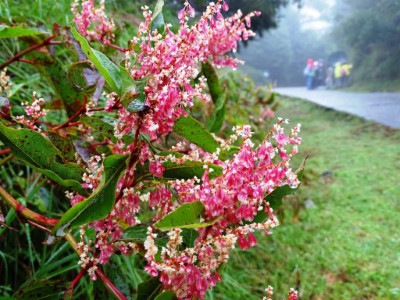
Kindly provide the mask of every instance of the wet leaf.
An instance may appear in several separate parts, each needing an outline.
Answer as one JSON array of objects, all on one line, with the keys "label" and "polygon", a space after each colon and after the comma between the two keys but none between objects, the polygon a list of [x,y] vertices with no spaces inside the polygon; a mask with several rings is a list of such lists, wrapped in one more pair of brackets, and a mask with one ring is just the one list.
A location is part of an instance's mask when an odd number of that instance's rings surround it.
[{"label": "wet leaf", "polygon": [[194,243],[197,238],[199,235],[199,233],[194,229],[189,229],[183,228],[182,231],[181,235],[183,240],[183,244],[188,248],[190,248],[194,247]]},{"label": "wet leaf", "polygon": [[210,178],[214,178],[222,175],[222,167],[212,164],[196,161],[185,161],[181,164],[169,161],[162,163],[165,169],[163,177],[167,178],[178,179],[190,179],[196,177],[200,179],[203,175],[204,171],[204,165],[207,165],[214,170],[210,174]]},{"label": "wet leaf", "polygon": [[152,22],[151,26],[151,30],[153,31],[157,28],[158,32],[162,33],[164,29],[165,21],[164,23],[164,18],[162,13],[162,9],[164,5],[164,0],[158,0],[153,11],[153,13],[151,21]]},{"label": "wet leaf", "polygon": [[[147,237],[147,232],[148,226],[144,225],[138,225],[136,226],[130,227],[124,230],[123,237],[120,239],[125,242],[131,242],[143,244],[145,241]],[[166,245],[169,239],[167,235],[164,233],[160,232],[155,239],[155,243],[158,247],[162,247]]]},{"label": "wet leaf", "polygon": [[191,116],[185,117],[181,116],[176,122],[173,129],[176,133],[186,138],[190,142],[198,146],[208,152],[212,153],[216,151],[220,146],[218,142],[214,138],[208,130],[201,124]]},{"label": "wet leaf", "polygon": [[42,34],[49,34],[46,32],[44,32],[37,29],[33,28],[18,26],[9,26],[0,24],[0,38],[13,38],[25,36],[39,35]]},{"label": "wet leaf", "polygon": [[27,129],[15,129],[7,127],[0,122],[0,140],[6,145],[11,148],[14,155],[25,162],[37,171],[45,175],[63,186],[69,187],[83,194],[87,193],[81,186],[82,175],[84,171],[81,167],[74,163],[63,163],[63,157],[60,151],[47,139],[37,132]]},{"label": "wet leaf", "polygon": [[208,222],[204,222],[203,219],[205,208],[203,204],[199,201],[195,201],[197,202],[185,203],[183,204],[174,211],[170,213],[154,224],[154,227],[164,231],[170,230],[174,228],[200,228],[209,226],[215,223],[218,219]]},{"label": "wet leaf", "polygon": [[158,295],[155,299],[156,300],[176,300],[177,298],[175,293],[171,291],[166,291]]},{"label": "wet leaf", "polygon": [[[87,125],[114,143],[117,143],[118,141],[114,134],[114,126],[106,122],[99,118],[95,117],[81,116],[80,119],[81,122]],[[129,136],[124,135],[122,138],[122,141],[127,144],[131,144],[134,140],[134,138]]]},{"label": "wet leaf", "polygon": [[73,27],[71,29],[72,34],[79,43],[84,53],[97,69],[104,78],[113,91],[120,95],[121,95],[122,81],[122,77],[120,68],[111,61],[106,55],[99,51],[92,48],[86,39]]},{"label": "wet leaf", "polygon": [[116,186],[121,175],[126,168],[126,157],[122,155],[114,155],[107,157],[104,161],[104,175],[102,180],[97,189],[85,200],[78,203],[65,212],[61,219],[54,228],[51,235],[61,236],[65,235],[65,229],[74,227],[105,218],[110,212],[115,202],[115,198]]}]

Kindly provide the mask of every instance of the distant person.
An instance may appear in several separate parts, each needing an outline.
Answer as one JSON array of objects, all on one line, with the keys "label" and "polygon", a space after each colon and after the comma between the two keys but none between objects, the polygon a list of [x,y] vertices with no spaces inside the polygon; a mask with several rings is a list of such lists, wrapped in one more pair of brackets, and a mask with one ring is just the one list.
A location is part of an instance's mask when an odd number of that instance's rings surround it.
[{"label": "distant person", "polygon": [[334,84],[335,88],[339,88],[342,87],[342,64],[340,62],[336,62],[335,64],[334,71]]},{"label": "distant person", "polygon": [[321,86],[325,84],[325,70],[324,63],[322,59],[319,59],[316,68],[315,83],[315,87]]},{"label": "distant person", "polygon": [[334,87],[334,68],[331,66],[330,65],[327,69],[326,74],[325,84],[327,89],[333,89]]},{"label": "distant person", "polygon": [[352,67],[353,67],[352,64],[346,63],[344,64],[342,64],[342,85],[345,86],[349,86],[350,84],[350,75]]},{"label": "distant person", "polygon": [[307,64],[304,70],[304,74],[306,77],[306,88],[310,90],[314,88],[314,80],[315,72],[314,63],[313,59],[309,58],[307,61]]}]

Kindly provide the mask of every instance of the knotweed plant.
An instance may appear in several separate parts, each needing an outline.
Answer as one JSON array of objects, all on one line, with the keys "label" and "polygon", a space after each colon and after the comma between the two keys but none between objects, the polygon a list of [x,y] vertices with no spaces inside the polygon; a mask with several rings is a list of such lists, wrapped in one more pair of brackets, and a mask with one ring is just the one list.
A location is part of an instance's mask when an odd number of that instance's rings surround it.
[{"label": "knotweed plant", "polygon": [[[59,239],[66,239],[78,254],[81,271],[64,293],[69,297],[82,276],[87,274],[94,280],[101,280],[115,297],[122,299],[132,296],[123,293],[109,280],[102,270],[113,255],[138,255],[143,257],[145,270],[153,279],[138,285],[137,299],[154,299],[154,289],[158,294],[157,299],[200,299],[222,279],[221,267],[228,262],[231,251],[237,247],[245,250],[256,245],[255,231],[267,232],[279,224],[273,210],[284,195],[298,188],[300,172],[291,168],[290,161],[298,152],[300,125],[287,129],[288,120],[279,119],[261,143],[254,144],[250,125],[236,125],[227,141],[219,138],[217,134],[221,117],[214,117],[213,133],[190,115],[195,100],[209,103],[217,109],[220,98],[217,76],[214,67],[236,67],[240,62],[230,54],[235,51],[238,43],[254,35],[250,28],[250,22],[257,12],[245,16],[239,11],[230,17],[223,17],[228,5],[222,0],[209,4],[205,12],[199,15],[186,0],[178,15],[178,29],[164,23],[162,12],[163,2],[159,0],[153,10],[143,6],[143,22],[137,27],[137,33],[126,48],[115,45],[115,22],[104,13],[104,0],[97,7],[94,0],[76,1],[71,5],[75,18],[69,29],[55,27],[52,35],[22,54],[63,42],[76,53],[79,60],[70,66],[66,76],[68,83],[53,80],[68,117],[64,122],[54,124],[45,108],[45,99],[34,93],[31,101],[24,103],[25,115],[12,115],[8,100],[1,105],[0,139],[4,145],[1,154],[9,153],[66,190],[71,206],[59,219],[52,219],[33,212],[14,199],[6,190],[0,187],[1,197],[26,220],[48,233],[48,245]],[[120,55],[111,59],[99,50],[105,47],[118,49]],[[11,84],[3,71],[0,84],[5,91]],[[4,64],[2,68],[23,57],[18,55]],[[291,290],[289,299],[296,299],[298,294]],[[78,228],[80,234],[77,242],[73,235]]]}]

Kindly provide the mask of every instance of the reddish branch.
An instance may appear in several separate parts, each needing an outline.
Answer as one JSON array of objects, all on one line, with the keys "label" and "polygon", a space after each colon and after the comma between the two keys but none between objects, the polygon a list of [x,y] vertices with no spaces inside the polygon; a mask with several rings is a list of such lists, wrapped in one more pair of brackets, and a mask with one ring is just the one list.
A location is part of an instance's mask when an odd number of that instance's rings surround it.
[{"label": "reddish branch", "polygon": [[8,149],[0,150],[0,155],[10,153],[11,151],[11,149],[10,148],[6,148]]},{"label": "reddish branch", "polygon": [[114,285],[108,278],[101,270],[98,269],[94,272],[96,272],[97,276],[101,279],[105,286],[117,299],[121,300],[125,300],[127,299],[125,295],[119,290]]},{"label": "reddish branch", "polygon": [[5,190],[0,186],[0,197],[4,199],[4,200],[10,207],[14,208],[18,215],[32,222],[33,225],[37,224],[48,227],[53,227],[57,224],[59,220],[51,218],[44,216],[32,211],[25,206],[20,203]]},{"label": "reddish branch", "polygon": [[44,40],[40,43],[32,46],[18,53],[14,56],[2,64],[0,66],[0,70],[4,69],[6,67],[12,63],[19,60],[26,54],[41,47],[46,45],[53,44],[52,39],[54,39],[56,37],[53,35],[48,38]]}]

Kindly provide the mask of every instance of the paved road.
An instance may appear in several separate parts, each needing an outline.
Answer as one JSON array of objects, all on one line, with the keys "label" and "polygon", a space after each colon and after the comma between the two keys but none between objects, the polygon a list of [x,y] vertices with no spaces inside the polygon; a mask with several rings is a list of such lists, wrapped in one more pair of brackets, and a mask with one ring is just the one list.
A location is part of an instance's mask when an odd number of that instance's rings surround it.
[{"label": "paved road", "polygon": [[288,88],[276,88],[275,91],[283,95],[305,99],[323,106],[335,109],[335,110],[342,111],[362,117],[368,120],[372,120],[385,125],[395,128],[400,128],[400,93],[348,93],[344,92],[320,89],[312,90],[308,90],[304,87],[292,87]]}]

